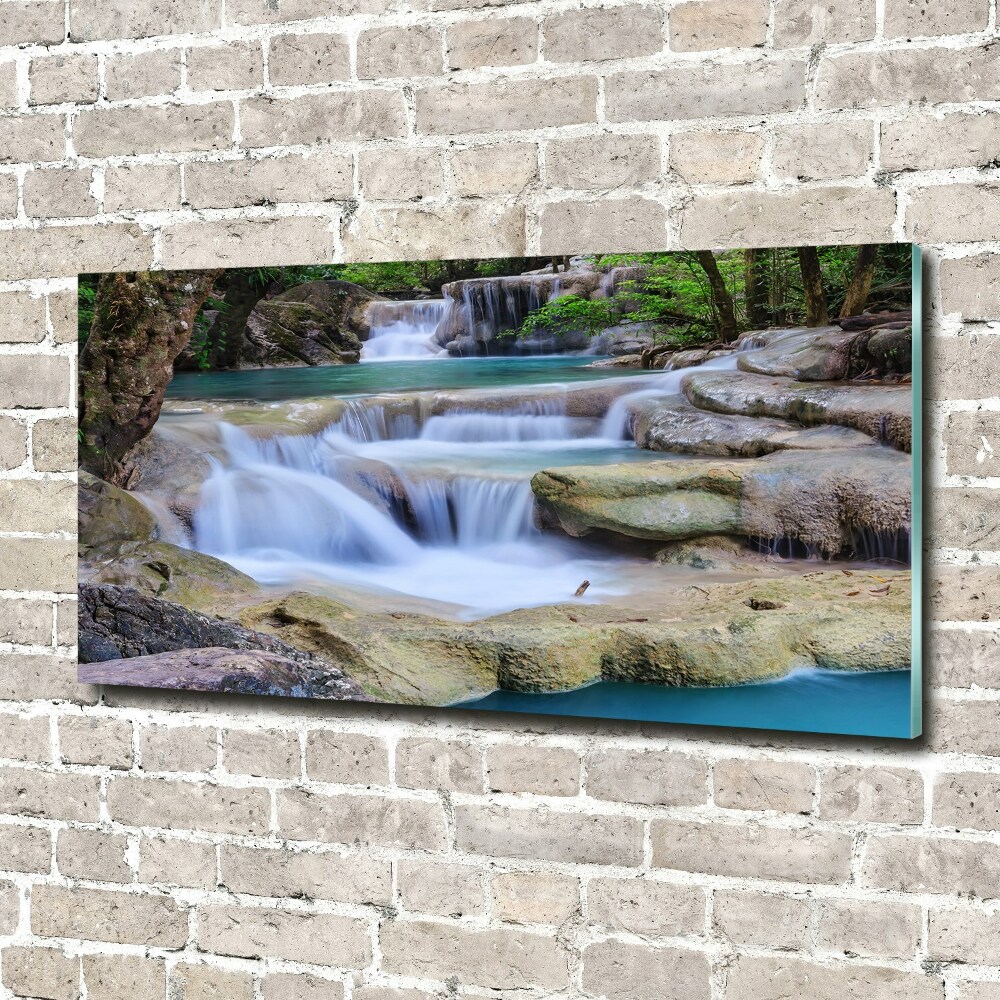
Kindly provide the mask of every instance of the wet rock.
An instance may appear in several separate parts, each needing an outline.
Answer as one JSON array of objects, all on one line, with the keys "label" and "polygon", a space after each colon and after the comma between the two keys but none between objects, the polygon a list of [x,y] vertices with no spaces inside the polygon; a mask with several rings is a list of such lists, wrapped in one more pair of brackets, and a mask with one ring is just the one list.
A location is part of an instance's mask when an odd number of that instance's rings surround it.
[{"label": "wet rock", "polygon": [[615,356],[590,363],[585,367],[592,368],[630,368],[638,369],[642,367],[642,355],[638,353],[632,354],[625,354],[615,357]]},{"label": "wet rock", "polygon": [[665,396],[638,399],[628,408],[635,443],[640,447],[657,451],[698,455],[755,457],[786,449],[824,449],[874,445],[874,440],[861,432],[838,426],[803,427],[793,422],[773,418],[718,414],[695,407],[680,393]]},{"label": "wet rock", "polygon": [[873,333],[867,343],[866,350],[877,370],[892,374],[903,374],[912,371],[912,327],[907,325],[899,327],[881,327]]},{"label": "wet rock", "polygon": [[756,350],[740,353],[737,366],[743,371],[766,375],[783,376],[802,381],[838,381],[850,378],[865,368],[862,363],[853,359],[858,350],[856,343],[861,335],[855,331],[845,331],[837,327],[832,326],[822,328],[775,331],[764,335],[765,345]]},{"label": "wet rock", "polygon": [[820,385],[758,375],[705,371],[686,375],[680,387],[688,400],[698,408],[718,413],[789,419],[805,425],[833,424],[853,428],[902,450],[909,451],[912,443],[912,392],[910,386],[894,386],[859,383],[852,385]]},{"label": "wet rock", "polygon": [[83,583],[80,588],[79,619],[79,655],[81,664],[104,664],[101,668],[81,669],[81,679],[89,683],[136,684],[141,686],[368,700],[362,689],[338,666],[299,649],[271,635],[253,631],[240,623],[194,612],[174,603],[149,597],[131,588]]},{"label": "wet rock", "polygon": [[867,537],[890,540],[908,534],[910,522],[910,462],[903,454],[886,449],[863,448],[846,450],[780,452],[755,460],[690,460],[653,462],[645,465],[625,465],[567,467],[539,472],[532,481],[542,523],[578,538],[598,530],[635,538],[671,541],[720,534],[747,538],[794,539],[820,555],[854,554]]},{"label": "wet rock", "polygon": [[865,313],[854,316],[841,318],[834,321],[836,325],[847,331],[857,331],[892,325],[903,326],[910,325],[912,321],[912,313],[909,309],[901,311],[883,311],[872,313]]},{"label": "wet rock", "polygon": [[149,541],[154,538],[156,531],[156,522],[152,513],[138,500],[125,491],[84,471],[80,471],[78,499],[80,545],[87,548],[128,540]]},{"label": "wet rock", "polygon": [[299,285],[271,299],[260,301],[248,317],[242,354],[242,367],[310,366],[355,363],[359,361],[362,341],[369,334],[364,310],[378,297],[360,286],[342,281],[315,281]]}]

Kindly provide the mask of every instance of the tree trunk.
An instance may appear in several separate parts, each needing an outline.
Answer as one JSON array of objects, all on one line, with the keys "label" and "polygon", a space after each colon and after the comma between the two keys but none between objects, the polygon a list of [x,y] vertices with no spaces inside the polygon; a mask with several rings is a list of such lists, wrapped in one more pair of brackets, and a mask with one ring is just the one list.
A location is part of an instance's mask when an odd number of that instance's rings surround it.
[{"label": "tree trunk", "polygon": [[761,252],[753,249],[746,249],[745,254],[745,297],[748,323],[754,330],[768,325],[768,283]]},{"label": "tree trunk", "polygon": [[871,289],[878,252],[878,245],[872,244],[859,246],[852,276],[840,314],[841,318],[857,315],[863,312]]},{"label": "tree trunk", "polygon": [[806,327],[818,327],[829,324],[829,314],[822,282],[822,274],[817,247],[799,247],[798,254],[806,306]]},{"label": "tree trunk", "polygon": [[696,251],[695,256],[708,278],[714,307],[716,312],[716,326],[718,335],[723,342],[728,343],[736,339],[738,332],[734,303],[720,271],[714,254],[710,251]]},{"label": "tree trunk", "polygon": [[90,335],[80,358],[79,389],[80,467],[117,485],[125,486],[130,472],[125,461],[131,449],[151,431],[159,415],[167,385],[173,376],[173,362],[191,339],[198,311],[205,302],[220,271],[192,272],[146,272],[102,275],[96,294],[95,315]]},{"label": "tree trunk", "polygon": [[208,335],[212,342],[212,355],[213,367],[219,369],[239,369],[247,321],[255,306],[267,293],[252,280],[252,272],[245,270],[237,270],[228,273],[228,286],[225,291],[224,300],[227,308],[220,313]]}]

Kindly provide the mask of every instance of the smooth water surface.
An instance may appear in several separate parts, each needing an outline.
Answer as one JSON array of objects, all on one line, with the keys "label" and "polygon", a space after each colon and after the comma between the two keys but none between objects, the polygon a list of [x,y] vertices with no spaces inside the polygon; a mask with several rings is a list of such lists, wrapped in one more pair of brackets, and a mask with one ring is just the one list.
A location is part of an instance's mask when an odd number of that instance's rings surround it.
[{"label": "smooth water surface", "polygon": [[779,681],[723,688],[679,688],[619,682],[600,682],[569,692],[546,694],[497,691],[483,698],[454,706],[468,709],[763,729],[825,732],[849,735],[910,738],[911,671],[856,673],[802,669]]},{"label": "smooth water surface", "polygon": [[177,374],[168,387],[167,397],[175,399],[280,401],[321,396],[341,396],[444,389],[483,388],[574,382],[656,374],[642,369],[592,368],[585,367],[599,358],[592,356],[550,356],[518,358],[503,357],[390,360],[369,364]]}]

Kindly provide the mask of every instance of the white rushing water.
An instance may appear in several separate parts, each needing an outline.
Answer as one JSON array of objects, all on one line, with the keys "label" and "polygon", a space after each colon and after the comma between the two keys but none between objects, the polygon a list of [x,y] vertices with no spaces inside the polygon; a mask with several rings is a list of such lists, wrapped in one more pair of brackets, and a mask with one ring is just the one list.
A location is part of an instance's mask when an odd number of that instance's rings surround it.
[{"label": "white rushing water", "polygon": [[430,359],[442,353],[439,345],[434,342],[434,334],[445,313],[448,304],[443,300],[400,301],[374,301],[369,307],[368,319],[371,325],[369,337],[363,346],[361,358],[362,362],[426,358]]}]

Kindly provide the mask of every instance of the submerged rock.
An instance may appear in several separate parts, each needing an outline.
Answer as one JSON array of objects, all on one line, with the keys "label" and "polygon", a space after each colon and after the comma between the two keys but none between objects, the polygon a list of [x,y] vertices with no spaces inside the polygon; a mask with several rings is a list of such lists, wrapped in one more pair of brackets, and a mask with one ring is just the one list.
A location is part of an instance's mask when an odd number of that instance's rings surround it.
[{"label": "submerged rock", "polygon": [[853,428],[904,451],[910,451],[912,442],[912,390],[910,386],[873,385],[860,383],[851,385],[821,385],[788,379],[758,375],[708,371],[691,373],[683,378],[681,388],[688,400],[699,409],[725,414],[736,414],[754,417],[774,417],[793,420],[805,425],[833,424]]},{"label": "submerged rock", "polygon": [[360,286],[342,281],[315,281],[298,285],[272,299],[260,301],[249,316],[244,336],[242,367],[310,366],[355,363],[359,361],[362,341],[369,334],[364,310],[379,297]]},{"label": "submerged rock", "polygon": [[909,532],[911,476],[910,463],[904,455],[887,449],[865,449],[780,452],[755,460],[716,460],[658,461],[643,465],[579,466],[540,471],[531,481],[542,523],[578,537],[599,531],[643,539],[671,541],[719,534],[762,539],[794,539],[815,552],[830,556],[854,553],[865,533],[888,540]]}]

